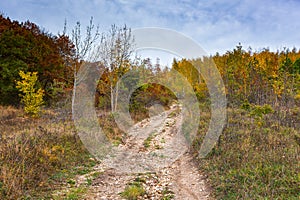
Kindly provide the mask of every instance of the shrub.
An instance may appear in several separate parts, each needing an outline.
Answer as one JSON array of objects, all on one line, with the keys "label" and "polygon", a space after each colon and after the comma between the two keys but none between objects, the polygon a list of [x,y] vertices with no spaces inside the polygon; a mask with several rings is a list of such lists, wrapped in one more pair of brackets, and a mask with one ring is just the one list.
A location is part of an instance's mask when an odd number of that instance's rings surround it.
[{"label": "shrub", "polygon": [[37,72],[29,72],[25,73],[22,71],[20,71],[19,74],[20,75],[22,80],[21,81],[17,81],[17,85],[16,88],[20,90],[19,91],[24,93],[20,95],[22,99],[21,100],[25,107],[24,108],[25,113],[30,115],[33,117],[38,117],[40,112],[40,106],[44,104],[43,98],[44,94],[44,90],[40,89],[36,89],[36,84],[38,79]]},{"label": "shrub", "polygon": [[251,116],[256,116],[261,117],[266,114],[269,114],[274,112],[273,108],[270,105],[266,104],[262,106],[256,105],[253,107],[250,113]]}]

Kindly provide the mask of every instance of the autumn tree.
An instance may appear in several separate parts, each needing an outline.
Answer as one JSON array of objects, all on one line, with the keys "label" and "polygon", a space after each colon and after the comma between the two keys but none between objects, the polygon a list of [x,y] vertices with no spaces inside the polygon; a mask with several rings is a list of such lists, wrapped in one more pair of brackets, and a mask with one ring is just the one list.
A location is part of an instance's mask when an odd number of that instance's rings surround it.
[{"label": "autumn tree", "polygon": [[109,77],[110,86],[110,90],[111,112],[115,112],[117,108],[118,102],[117,102],[119,90],[119,85],[118,81],[121,76],[129,69],[130,65],[130,57],[133,51],[133,47],[134,41],[133,37],[131,33],[131,29],[125,25],[122,27],[117,27],[116,25],[112,25],[110,30],[107,34],[103,34],[100,44],[98,48],[98,52],[104,65],[108,68],[110,74]]},{"label": "autumn tree", "polygon": [[17,21],[11,21],[10,19],[0,15],[0,84],[0,102],[4,104],[17,104],[19,101],[17,89],[15,87],[15,79],[17,79],[19,70],[39,73],[38,84],[40,84],[45,91],[46,101],[49,101],[53,95],[51,89],[54,82],[67,82],[65,75],[67,72],[64,64],[64,59],[70,52],[63,50],[66,43],[60,43],[62,37],[53,35],[42,30],[35,24],[28,21],[21,23]]},{"label": "autumn tree", "polygon": [[41,109],[41,107],[44,103],[43,99],[44,93],[44,91],[40,88],[36,88],[36,85],[38,77],[37,72],[29,72],[25,73],[22,71],[20,71],[19,74],[22,80],[17,82],[16,88],[23,94],[19,95],[22,97],[21,101],[24,105],[24,110],[26,114],[28,114],[33,117],[38,117],[40,113]]}]

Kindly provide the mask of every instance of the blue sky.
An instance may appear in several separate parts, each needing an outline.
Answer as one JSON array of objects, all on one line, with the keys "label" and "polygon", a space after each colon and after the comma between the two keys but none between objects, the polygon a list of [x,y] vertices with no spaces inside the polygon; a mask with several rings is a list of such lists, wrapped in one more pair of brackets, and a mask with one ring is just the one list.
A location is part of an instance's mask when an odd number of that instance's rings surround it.
[{"label": "blue sky", "polygon": [[259,50],[268,46],[271,50],[280,49],[287,47],[291,48],[295,47],[300,48],[300,0],[244,0],[246,1],[234,0],[229,1],[221,0],[151,0],[147,1],[133,0],[0,0],[0,12],[14,20],[22,21],[29,20],[55,34],[62,32],[65,18],[68,24],[68,31],[70,32],[76,21],[80,21],[83,28],[88,22],[92,15],[96,24],[99,24],[101,31],[107,31],[111,24],[122,25],[126,23],[130,28],[153,27],[157,27],[173,29],[182,33],[192,38],[196,41],[210,54],[217,52],[223,53],[234,48],[240,41],[246,50],[250,45],[253,50]]}]

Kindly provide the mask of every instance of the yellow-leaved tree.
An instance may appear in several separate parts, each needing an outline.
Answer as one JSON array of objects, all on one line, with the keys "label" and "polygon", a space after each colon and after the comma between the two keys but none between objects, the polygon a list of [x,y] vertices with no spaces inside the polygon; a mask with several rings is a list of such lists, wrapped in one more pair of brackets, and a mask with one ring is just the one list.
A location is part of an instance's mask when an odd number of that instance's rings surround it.
[{"label": "yellow-leaved tree", "polygon": [[22,71],[20,71],[19,74],[21,78],[21,81],[17,81],[16,89],[17,88],[23,94],[20,94],[21,98],[21,101],[24,105],[24,110],[26,114],[28,114],[33,117],[38,117],[40,113],[41,109],[41,105],[45,104],[44,103],[43,98],[44,94],[44,90],[40,88],[37,88],[36,85],[38,79],[37,72],[29,72],[25,73]]}]

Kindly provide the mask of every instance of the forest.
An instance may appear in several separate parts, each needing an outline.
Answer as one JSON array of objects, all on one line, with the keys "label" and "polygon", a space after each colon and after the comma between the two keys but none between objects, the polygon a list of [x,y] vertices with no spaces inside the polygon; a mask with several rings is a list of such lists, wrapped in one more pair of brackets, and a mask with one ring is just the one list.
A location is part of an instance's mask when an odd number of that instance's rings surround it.
[{"label": "forest", "polygon": [[[192,87],[199,103],[201,114],[198,133],[192,143],[192,150],[197,154],[207,130],[211,115],[210,106],[210,97],[205,81],[195,66],[205,64],[205,58],[190,59],[174,59],[172,65],[167,67],[148,59],[132,58],[134,39],[129,27],[112,25],[110,31],[102,33],[95,25],[92,17],[88,28],[82,30],[79,22],[75,25],[70,35],[65,30],[55,36],[29,21],[23,22],[13,21],[8,17],[0,15],[0,156],[0,199],[79,199],[87,192],[88,188],[99,174],[94,173],[86,184],[78,186],[74,180],[76,175],[89,173],[99,161],[92,156],[83,145],[74,128],[71,109],[73,101],[72,97],[80,80],[78,73],[82,64],[89,61],[96,54],[91,50],[98,44],[97,54],[102,58],[93,64],[102,70],[102,75],[97,81],[94,105],[99,113],[99,122],[111,142],[117,145],[123,142],[124,132],[118,128],[112,116],[118,105],[118,91],[111,88],[120,87],[118,80],[129,71],[138,69],[139,76],[170,78],[171,72],[175,70],[185,77]],[[224,82],[227,101],[227,122],[217,144],[209,154],[198,162],[199,168],[208,178],[208,183],[212,189],[212,196],[217,199],[299,199],[300,189],[300,49],[295,48],[291,49],[285,48],[273,52],[266,48],[256,52],[239,44],[222,55],[218,53],[207,57],[213,60]],[[167,88],[158,84],[146,84],[136,90],[131,96],[129,108],[131,117],[137,122],[149,117],[149,107],[158,102],[166,109],[179,99]],[[55,193],[61,192],[66,187],[70,188],[61,198],[55,197]]]}]

